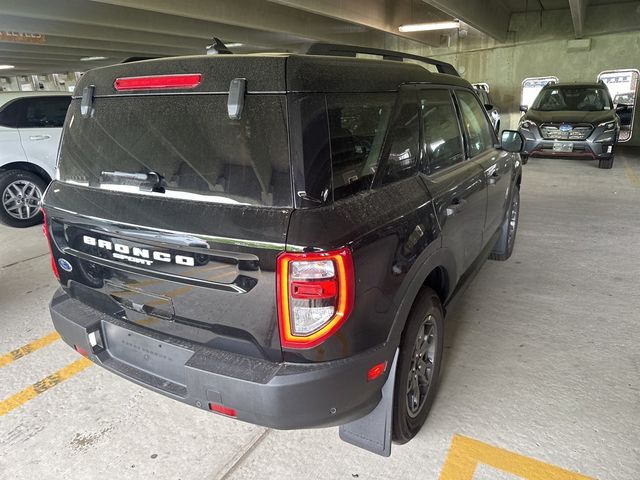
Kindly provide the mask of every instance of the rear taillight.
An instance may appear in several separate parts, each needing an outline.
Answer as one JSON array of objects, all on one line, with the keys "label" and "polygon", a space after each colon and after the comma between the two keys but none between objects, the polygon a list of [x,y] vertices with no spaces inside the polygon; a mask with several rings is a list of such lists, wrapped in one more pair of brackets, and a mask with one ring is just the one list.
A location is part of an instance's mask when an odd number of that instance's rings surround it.
[{"label": "rear taillight", "polygon": [[311,348],[321,343],[338,329],[349,315],[352,309],[354,296],[354,276],[351,252],[347,247],[336,251],[316,253],[283,253],[278,257],[277,270],[277,299],[281,344],[284,348]]},{"label": "rear taillight", "polygon": [[118,91],[148,90],[163,89],[188,89],[197,87],[201,82],[203,75],[199,74],[186,74],[164,75],[129,77],[125,77],[117,78],[114,83],[114,88]]},{"label": "rear taillight", "polygon": [[43,209],[42,211],[44,220],[43,227],[43,232],[47,241],[47,244],[49,249],[51,261],[51,267],[54,275],[56,279],[60,280],[60,277],[55,259],[53,255],[52,244],[46,214]]}]

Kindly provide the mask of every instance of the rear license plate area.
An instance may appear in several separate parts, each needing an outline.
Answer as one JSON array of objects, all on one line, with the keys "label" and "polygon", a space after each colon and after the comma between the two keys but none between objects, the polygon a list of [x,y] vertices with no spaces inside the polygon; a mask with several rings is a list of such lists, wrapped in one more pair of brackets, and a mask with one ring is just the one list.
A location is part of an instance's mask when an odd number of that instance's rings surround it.
[{"label": "rear license plate area", "polygon": [[152,338],[143,334],[132,331],[107,321],[102,321],[103,331],[107,351],[112,357],[135,368],[182,386],[186,386],[186,377],[185,364],[193,354],[191,350]]},{"label": "rear license plate area", "polygon": [[554,142],[553,147],[553,151],[556,152],[564,152],[564,153],[573,151],[573,143],[571,142]]}]

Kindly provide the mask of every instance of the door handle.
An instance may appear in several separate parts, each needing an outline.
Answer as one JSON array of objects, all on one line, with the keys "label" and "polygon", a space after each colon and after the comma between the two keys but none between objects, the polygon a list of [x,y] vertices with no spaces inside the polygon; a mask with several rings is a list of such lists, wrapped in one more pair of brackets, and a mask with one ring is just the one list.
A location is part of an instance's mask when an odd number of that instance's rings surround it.
[{"label": "door handle", "polygon": [[29,136],[29,139],[34,141],[50,139],[52,137],[49,135],[31,135],[33,136]]},{"label": "door handle", "polygon": [[494,171],[492,175],[488,176],[487,179],[489,185],[495,185],[500,179],[502,175],[501,175],[496,171]]},{"label": "door handle", "polygon": [[450,205],[446,208],[446,212],[445,212],[447,216],[452,216],[458,214],[463,209],[466,202],[464,199],[454,199]]}]

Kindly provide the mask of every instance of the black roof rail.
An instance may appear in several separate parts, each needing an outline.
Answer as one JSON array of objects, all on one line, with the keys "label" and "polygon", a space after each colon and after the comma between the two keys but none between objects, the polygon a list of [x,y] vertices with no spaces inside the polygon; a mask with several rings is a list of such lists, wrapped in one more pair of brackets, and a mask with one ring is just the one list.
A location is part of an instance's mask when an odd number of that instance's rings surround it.
[{"label": "black roof rail", "polygon": [[400,61],[401,62],[406,59],[410,59],[435,66],[439,73],[443,73],[460,77],[459,73],[451,64],[441,61],[426,57],[389,50],[348,45],[323,43],[312,43],[306,53],[309,55],[321,55],[351,57],[355,57],[359,54],[365,54],[382,56],[384,60]]}]

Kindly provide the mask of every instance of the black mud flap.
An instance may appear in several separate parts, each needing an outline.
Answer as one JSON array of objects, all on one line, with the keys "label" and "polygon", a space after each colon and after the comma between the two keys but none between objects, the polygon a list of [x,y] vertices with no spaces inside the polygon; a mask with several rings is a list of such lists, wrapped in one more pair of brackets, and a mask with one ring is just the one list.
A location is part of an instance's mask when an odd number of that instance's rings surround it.
[{"label": "black mud flap", "polygon": [[359,419],[339,427],[339,435],[341,440],[371,452],[385,457],[389,457],[391,453],[392,436],[393,402],[395,379],[398,354],[398,349],[396,351],[389,375],[382,389],[382,399],[373,411],[367,415]]}]

